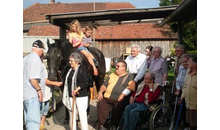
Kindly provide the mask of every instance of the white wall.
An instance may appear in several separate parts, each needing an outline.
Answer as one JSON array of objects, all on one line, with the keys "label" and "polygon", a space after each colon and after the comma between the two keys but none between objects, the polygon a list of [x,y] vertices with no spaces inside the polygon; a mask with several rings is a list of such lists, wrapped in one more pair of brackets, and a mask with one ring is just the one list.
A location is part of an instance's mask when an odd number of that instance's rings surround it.
[{"label": "white wall", "polygon": [[33,42],[37,40],[40,40],[44,43],[45,47],[46,50],[44,52],[46,53],[48,49],[47,44],[47,38],[49,39],[50,43],[54,43],[56,41],[53,39],[57,39],[60,37],[56,36],[23,36],[23,53],[27,53],[31,51],[32,45]]},{"label": "white wall", "polygon": [[106,72],[110,71],[111,63],[111,59],[109,58],[105,58],[106,70]]}]

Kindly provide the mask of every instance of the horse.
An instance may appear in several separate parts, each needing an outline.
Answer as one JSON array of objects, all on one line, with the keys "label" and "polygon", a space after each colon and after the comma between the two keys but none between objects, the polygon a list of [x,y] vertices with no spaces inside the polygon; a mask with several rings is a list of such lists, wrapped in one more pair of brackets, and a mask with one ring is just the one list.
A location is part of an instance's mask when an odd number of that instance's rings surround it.
[{"label": "horse", "polygon": [[[48,50],[46,56],[47,60],[48,72],[48,79],[54,81],[60,80],[64,81],[65,80],[64,78],[66,75],[70,67],[69,62],[69,57],[72,52],[76,52],[81,56],[82,60],[82,64],[84,64],[85,65],[87,69],[88,79],[88,86],[93,87],[93,83],[95,80],[95,85],[98,92],[100,88],[104,81],[105,74],[106,70],[105,65],[105,60],[104,56],[102,52],[96,48],[92,47],[88,47],[88,49],[90,52],[98,62],[99,63],[97,67],[98,71],[99,74],[96,76],[93,75],[93,69],[86,57],[70,44],[68,40],[56,41],[55,43],[51,44],[50,43],[48,39],[47,38],[47,42]],[[64,87],[61,87],[61,91],[63,88]]]}]

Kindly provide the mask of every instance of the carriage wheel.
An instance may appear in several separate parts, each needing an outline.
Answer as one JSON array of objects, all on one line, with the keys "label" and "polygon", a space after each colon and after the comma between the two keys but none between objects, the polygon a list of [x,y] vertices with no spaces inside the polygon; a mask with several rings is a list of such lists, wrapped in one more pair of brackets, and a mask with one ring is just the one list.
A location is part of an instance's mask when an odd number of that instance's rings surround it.
[{"label": "carriage wheel", "polygon": [[150,119],[150,130],[171,130],[172,128],[173,121],[172,118],[172,112],[170,108],[168,106],[164,105],[159,105],[152,113]]}]

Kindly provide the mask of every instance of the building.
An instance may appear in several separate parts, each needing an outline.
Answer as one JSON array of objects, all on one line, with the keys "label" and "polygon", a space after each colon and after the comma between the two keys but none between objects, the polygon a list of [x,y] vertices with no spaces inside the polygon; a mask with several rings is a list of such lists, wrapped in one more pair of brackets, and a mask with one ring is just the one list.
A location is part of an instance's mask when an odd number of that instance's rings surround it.
[{"label": "building", "polygon": [[[110,58],[117,57],[121,57],[125,53],[129,53],[125,51],[131,46],[131,44],[135,43],[140,45],[144,54],[145,47],[149,45],[153,46],[158,45],[163,48],[163,56],[165,57],[169,55],[169,48],[173,46],[173,45],[177,40],[176,36],[170,33],[168,26],[159,27],[158,21],[152,21],[154,22],[142,23],[130,24],[126,24],[111,26],[98,26],[95,30],[93,38],[95,38],[95,43],[92,45],[98,48],[103,52],[104,56]],[[108,3],[110,2],[102,3],[95,3],[95,7],[93,3],[57,3],[56,4],[54,0],[47,4],[42,4],[36,3],[25,9],[24,9],[23,13],[24,31],[23,29],[24,41],[24,53],[30,52],[31,43],[35,40],[41,38],[45,43],[48,37],[52,43],[55,39],[59,39],[60,28],[57,26],[49,24],[49,20],[46,20],[45,15],[50,14],[62,14],[76,12],[84,12],[108,10],[129,9],[135,9],[135,7],[129,3],[125,2],[121,3]],[[65,31],[68,33],[68,30]]]}]

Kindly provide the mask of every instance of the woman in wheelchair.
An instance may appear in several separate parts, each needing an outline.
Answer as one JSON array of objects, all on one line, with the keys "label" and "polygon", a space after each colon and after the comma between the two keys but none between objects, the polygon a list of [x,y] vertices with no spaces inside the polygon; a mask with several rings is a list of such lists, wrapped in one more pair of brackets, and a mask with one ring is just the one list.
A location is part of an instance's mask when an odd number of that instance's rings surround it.
[{"label": "woman in wheelchair", "polygon": [[159,84],[154,82],[155,78],[155,74],[149,72],[145,74],[144,81],[138,85],[137,91],[132,93],[132,95],[130,98],[130,105],[129,105],[125,108],[124,119],[124,125],[123,130],[135,130],[135,128],[137,121],[138,120],[140,111],[142,111],[148,109],[148,104],[158,99],[160,95],[161,89],[160,85]]}]

